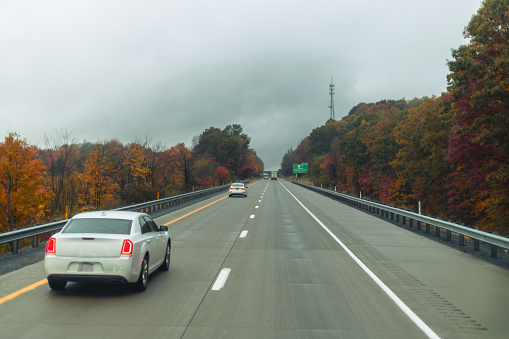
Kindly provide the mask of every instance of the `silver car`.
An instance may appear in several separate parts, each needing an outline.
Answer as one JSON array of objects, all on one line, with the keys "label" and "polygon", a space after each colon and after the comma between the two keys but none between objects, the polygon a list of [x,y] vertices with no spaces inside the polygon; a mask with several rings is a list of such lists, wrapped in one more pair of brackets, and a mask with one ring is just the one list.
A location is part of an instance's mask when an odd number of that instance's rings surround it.
[{"label": "silver car", "polygon": [[244,197],[247,197],[247,193],[246,186],[242,183],[232,183],[229,190],[229,197],[231,197],[235,195],[240,195]]},{"label": "silver car", "polygon": [[143,213],[118,211],[83,212],[70,219],[60,232],[52,236],[47,242],[45,258],[45,270],[50,289],[63,290],[68,282],[96,282],[119,283],[132,283],[136,290],[142,291],[146,289],[149,275],[157,269],[168,271],[170,264],[171,242],[167,226],[158,227],[148,215]]}]

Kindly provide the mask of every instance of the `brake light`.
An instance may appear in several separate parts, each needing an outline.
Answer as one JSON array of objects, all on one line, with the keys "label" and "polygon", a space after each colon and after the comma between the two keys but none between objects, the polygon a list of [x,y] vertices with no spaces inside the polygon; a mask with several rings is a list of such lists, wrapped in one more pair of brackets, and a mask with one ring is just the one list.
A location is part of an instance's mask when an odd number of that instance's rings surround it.
[{"label": "brake light", "polygon": [[47,241],[46,248],[46,253],[55,253],[56,251],[56,240],[55,238],[51,238]]},{"label": "brake light", "polygon": [[133,242],[127,239],[125,240],[124,240],[121,251],[121,255],[132,255],[133,251]]}]

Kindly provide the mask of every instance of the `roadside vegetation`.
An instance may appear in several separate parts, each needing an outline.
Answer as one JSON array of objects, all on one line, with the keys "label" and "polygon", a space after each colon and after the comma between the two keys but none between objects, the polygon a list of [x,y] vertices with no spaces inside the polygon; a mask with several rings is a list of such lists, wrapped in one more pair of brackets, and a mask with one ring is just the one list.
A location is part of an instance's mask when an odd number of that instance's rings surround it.
[{"label": "roadside vegetation", "polygon": [[[263,162],[250,147],[250,137],[245,134],[241,126],[234,124],[222,129],[211,127],[193,139],[193,147],[189,150],[183,143],[167,148],[159,144],[153,145],[150,137],[124,145],[117,140],[96,143],[78,142],[65,130],[52,138],[47,137],[42,149],[30,145],[16,133],[10,133],[0,145],[0,233],[51,221],[64,219],[82,211],[106,209],[129,205],[225,184],[229,182],[260,175],[264,169]],[[8,251],[8,246],[4,245],[0,253]]]},{"label": "roadside vegetation", "polygon": [[404,100],[384,100],[379,102],[358,104],[340,121],[329,120],[323,126],[316,128],[294,149],[290,149],[283,157],[281,167],[283,175],[292,176],[293,164],[309,163],[308,181],[357,196],[362,192],[362,197],[415,211],[420,201],[424,213],[509,236],[509,0],[486,0],[465,28],[464,34],[471,42],[452,51],[452,59],[447,62],[449,69],[447,92],[438,97]]}]

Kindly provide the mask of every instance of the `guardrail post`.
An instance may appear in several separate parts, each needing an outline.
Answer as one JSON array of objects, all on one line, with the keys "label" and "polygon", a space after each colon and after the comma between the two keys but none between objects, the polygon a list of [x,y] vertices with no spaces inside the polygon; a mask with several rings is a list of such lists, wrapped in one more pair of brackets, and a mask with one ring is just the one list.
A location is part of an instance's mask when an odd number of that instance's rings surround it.
[{"label": "guardrail post", "polygon": [[440,238],[440,235],[441,231],[439,227],[435,226],[435,235]]},{"label": "guardrail post", "polygon": [[404,216],[402,216],[402,221],[403,225],[406,225],[406,217]]},{"label": "guardrail post", "polygon": [[32,238],[32,248],[34,248],[38,247],[38,235],[34,235]]},{"label": "guardrail post", "polygon": [[11,250],[12,248],[11,253],[13,254],[17,254],[18,252],[18,241],[16,240],[17,241],[12,241],[11,244]]},{"label": "guardrail post", "polygon": [[429,223],[426,223],[425,226],[426,229],[426,233],[430,233],[430,228],[431,228]]},{"label": "guardrail post", "polygon": [[495,245],[490,245],[491,249],[491,257],[493,258],[497,258],[497,246]]},{"label": "guardrail post", "polygon": [[400,215],[398,214],[396,214],[396,222],[399,222],[400,220]]},{"label": "guardrail post", "polygon": [[460,246],[464,246],[465,244],[464,235],[460,234],[459,235],[459,242]]},{"label": "guardrail post", "polygon": [[480,241],[477,239],[473,239],[474,243],[474,249],[475,251],[479,251],[480,249]]},{"label": "guardrail post", "polygon": [[446,232],[446,239],[447,241],[451,241],[451,232],[452,231],[448,230]]},{"label": "guardrail post", "polygon": [[[480,241],[477,239],[473,239],[474,245],[474,249],[475,251],[479,251],[480,249]],[[479,230],[479,227],[475,227],[476,230]]]}]

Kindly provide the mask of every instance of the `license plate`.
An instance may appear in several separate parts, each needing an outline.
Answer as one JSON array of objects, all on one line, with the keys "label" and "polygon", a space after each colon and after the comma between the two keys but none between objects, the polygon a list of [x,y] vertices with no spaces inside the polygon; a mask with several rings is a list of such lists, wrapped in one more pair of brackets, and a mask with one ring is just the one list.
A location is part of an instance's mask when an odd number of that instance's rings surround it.
[{"label": "license plate", "polygon": [[78,271],[83,272],[93,272],[93,263],[88,262],[84,262],[82,263],[78,263]]}]

